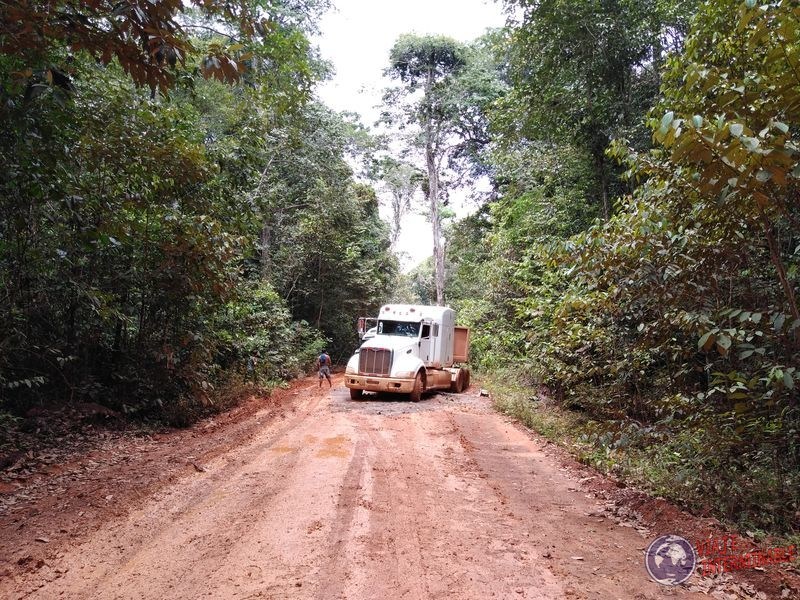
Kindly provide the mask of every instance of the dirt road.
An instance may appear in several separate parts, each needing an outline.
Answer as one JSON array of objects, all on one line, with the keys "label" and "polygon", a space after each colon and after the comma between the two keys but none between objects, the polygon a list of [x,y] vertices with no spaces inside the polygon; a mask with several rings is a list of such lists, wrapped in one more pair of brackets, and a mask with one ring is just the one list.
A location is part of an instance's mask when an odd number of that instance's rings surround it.
[{"label": "dirt road", "polygon": [[98,524],[40,564],[41,569],[8,571],[0,583],[1,598],[118,598],[417,599],[616,598],[655,599],[663,596],[709,598],[689,590],[661,586],[648,579],[641,557],[651,535],[613,522],[579,477],[550,455],[542,443],[496,413],[474,388],[462,395],[439,394],[416,404],[388,399],[353,402],[337,376],[333,390],[318,390],[314,380],[303,381],[281,412],[260,411],[249,417],[255,429],[244,439],[222,439],[216,456],[143,497],[125,514]]}]

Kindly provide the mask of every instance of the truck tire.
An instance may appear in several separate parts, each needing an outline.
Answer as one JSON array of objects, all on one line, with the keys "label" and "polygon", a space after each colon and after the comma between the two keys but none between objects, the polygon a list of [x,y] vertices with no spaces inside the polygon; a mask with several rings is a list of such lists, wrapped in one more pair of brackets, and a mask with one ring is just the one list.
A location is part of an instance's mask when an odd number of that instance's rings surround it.
[{"label": "truck tire", "polygon": [[464,370],[460,368],[457,374],[455,380],[451,381],[450,388],[450,393],[461,393],[464,388]]},{"label": "truck tire", "polygon": [[468,368],[464,368],[463,370],[465,374],[464,383],[462,390],[463,391],[465,391],[469,389],[470,385],[471,374],[469,369]]},{"label": "truck tire", "polygon": [[363,395],[363,390],[350,388],[350,396],[351,400],[358,400],[362,399]]},{"label": "truck tire", "polygon": [[422,394],[424,390],[424,382],[421,370],[416,375],[413,388],[409,395],[410,402],[416,402],[420,401]]}]

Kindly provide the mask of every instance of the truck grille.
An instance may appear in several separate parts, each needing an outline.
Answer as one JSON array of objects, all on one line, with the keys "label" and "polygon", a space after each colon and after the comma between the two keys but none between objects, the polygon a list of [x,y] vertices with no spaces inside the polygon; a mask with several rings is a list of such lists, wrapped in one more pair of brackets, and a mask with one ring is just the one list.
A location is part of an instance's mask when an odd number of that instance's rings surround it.
[{"label": "truck grille", "polygon": [[376,348],[361,348],[359,355],[359,373],[363,375],[389,375],[391,368],[391,362],[392,354],[391,350]]}]

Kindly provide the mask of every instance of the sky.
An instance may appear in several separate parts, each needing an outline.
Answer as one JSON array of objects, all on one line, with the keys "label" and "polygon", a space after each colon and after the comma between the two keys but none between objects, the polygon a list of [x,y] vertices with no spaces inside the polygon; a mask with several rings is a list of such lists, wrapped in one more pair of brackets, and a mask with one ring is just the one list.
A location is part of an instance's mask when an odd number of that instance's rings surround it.
[{"label": "sky", "polygon": [[[335,8],[324,16],[320,24],[320,34],[315,39],[323,58],[333,63],[336,75],[318,88],[317,95],[334,110],[360,113],[363,124],[372,127],[378,117],[382,91],[389,83],[381,74],[388,64],[390,48],[401,34],[413,32],[419,34],[443,34],[465,42],[475,39],[489,28],[502,26],[505,22],[501,3],[485,0],[334,0]],[[401,256],[404,270],[408,270],[432,254],[432,235],[430,225],[419,212],[405,217],[396,249]],[[464,195],[454,197],[451,206],[460,217],[474,210]],[[417,211],[422,210],[423,197],[417,197]],[[388,217],[388,210],[384,207],[381,214]]]}]

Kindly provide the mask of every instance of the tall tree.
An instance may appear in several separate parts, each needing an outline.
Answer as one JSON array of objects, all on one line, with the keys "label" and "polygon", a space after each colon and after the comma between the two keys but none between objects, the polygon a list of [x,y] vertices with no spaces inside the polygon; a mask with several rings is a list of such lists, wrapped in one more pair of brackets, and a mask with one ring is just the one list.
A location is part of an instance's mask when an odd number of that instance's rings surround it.
[{"label": "tall tree", "polygon": [[384,96],[386,121],[402,128],[410,126],[409,146],[419,150],[427,177],[423,184],[427,199],[433,234],[433,260],[437,304],[445,304],[445,255],[442,239],[442,208],[447,202],[447,185],[459,185],[459,177],[479,163],[479,150],[488,143],[486,113],[488,106],[504,92],[495,63],[487,59],[488,46],[479,42],[469,47],[444,36],[420,36],[409,34],[400,37],[390,52],[390,63],[387,74],[400,82],[401,86],[390,88]]},{"label": "tall tree", "polygon": [[440,213],[441,193],[441,175],[453,132],[451,124],[453,120],[445,96],[454,77],[466,64],[465,47],[452,39],[442,36],[420,36],[409,34],[400,37],[390,51],[390,67],[386,70],[390,76],[399,80],[406,86],[397,90],[396,99],[418,97],[410,102],[403,116],[406,121],[419,124],[427,179],[425,186],[433,232],[433,253],[437,304],[444,305],[444,254],[442,244],[442,225]]}]

